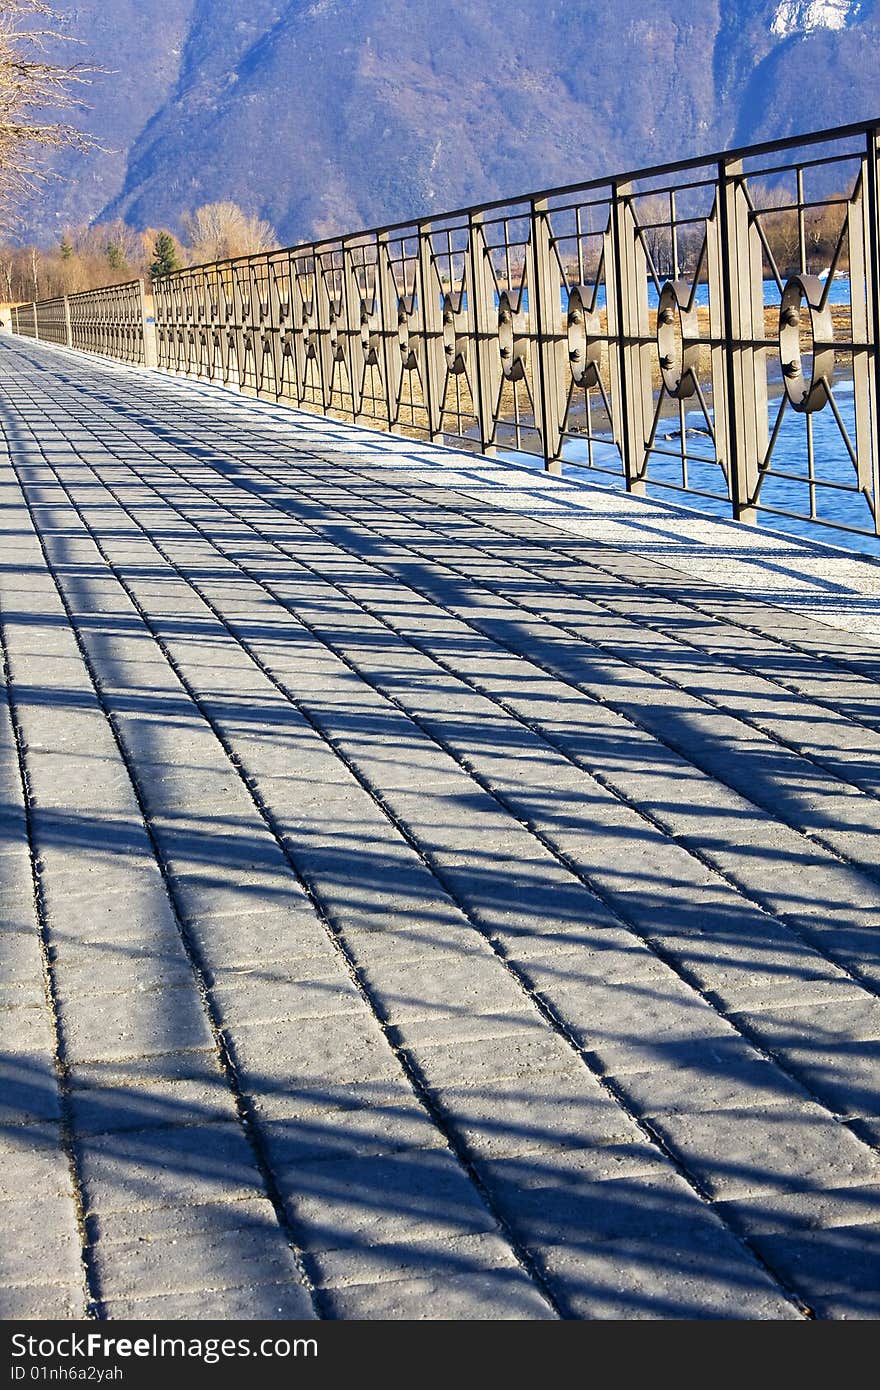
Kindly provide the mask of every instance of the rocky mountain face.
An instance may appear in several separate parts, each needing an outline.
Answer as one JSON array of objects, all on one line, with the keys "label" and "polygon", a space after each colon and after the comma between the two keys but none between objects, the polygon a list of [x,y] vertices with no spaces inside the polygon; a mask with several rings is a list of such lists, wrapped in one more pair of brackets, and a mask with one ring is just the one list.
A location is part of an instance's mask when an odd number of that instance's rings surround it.
[{"label": "rocky mountain face", "polygon": [[58,168],[67,181],[49,186],[29,215],[29,230],[47,241],[57,239],[65,224],[121,215],[135,226],[178,226],[181,212],[208,201],[231,199],[272,222],[284,242],[364,226],[756,141],[880,116],[880,0],[525,0],[256,0],[56,0],[92,61],[111,71],[95,79],[81,123],[99,137],[107,152],[86,157],[65,155]]}]

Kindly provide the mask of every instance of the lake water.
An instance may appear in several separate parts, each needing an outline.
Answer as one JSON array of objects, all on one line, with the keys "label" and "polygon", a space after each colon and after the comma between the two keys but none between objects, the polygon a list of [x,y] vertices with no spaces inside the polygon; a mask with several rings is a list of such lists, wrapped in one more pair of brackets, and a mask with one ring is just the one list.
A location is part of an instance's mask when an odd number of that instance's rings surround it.
[{"label": "lake water", "polygon": [[[712,446],[700,408],[686,413],[687,442],[689,487],[715,496],[698,495],[695,491],[674,491],[664,484],[682,485],[681,461],[654,454],[649,468],[648,495],[657,500],[680,503],[729,519],[731,510],[721,469],[712,460]],[[762,510],[760,525],[880,557],[880,542],[875,536],[861,535],[841,528],[872,528],[871,513],[862,495],[830,486],[814,488],[816,514],[824,524],[818,526],[808,519],[780,517]],[[765,477],[760,499],[764,506],[801,513],[808,518],[811,510],[808,475],[806,418],[786,408],[773,453],[772,469],[798,476],[794,478]],[[816,482],[853,488],[856,478],[846,445],[830,407],[812,415]],[[589,468],[587,442],[570,438],[565,446],[564,469],[566,479],[622,488],[620,456],[611,442],[593,441],[593,463],[608,473]],[[838,367],[834,385],[835,402],[851,439],[855,438],[853,377]],[[769,429],[775,424],[782,393],[779,365],[768,363],[770,392]],[[677,408],[658,428],[658,443],[676,452],[679,447]],[[847,277],[831,280],[829,304],[847,306],[850,302],[850,284]],[[774,280],[764,282],[764,305],[777,306],[781,294]],[[511,452],[505,456],[531,466],[543,466],[533,455]],[[699,285],[696,294],[696,305],[708,305],[708,285]],[[656,309],[660,297],[652,282],[649,288],[649,306]],[[600,289],[596,306],[605,307],[604,289]]]},{"label": "lake water", "polygon": [[[688,436],[688,480],[690,487],[715,496],[700,495],[691,491],[675,491],[665,484],[682,485],[681,460],[654,454],[649,465],[647,494],[656,500],[682,504],[730,519],[731,509],[721,468],[712,460],[712,447],[701,410],[686,412],[686,429],[700,432]],[[816,485],[816,514],[826,524],[818,526],[808,519],[781,517],[762,510],[759,515],[760,525],[880,557],[880,540],[836,527],[872,527],[870,512],[861,494]],[[797,478],[765,477],[760,499],[763,505],[810,516],[810,491],[807,479],[806,418],[786,408],[773,453],[773,469],[793,475]],[[852,463],[831,409],[827,408],[812,415],[816,481],[853,487],[856,479]],[[566,442],[564,461],[565,480],[623,488],[619,453],[612,443],[593,440],[594,468],[589,468],[587,441],[572,438]],[[851,377],[834,381],[835,401],[851,438],[855,432],[853,383]],[[664,449],[679,449],[678,418],[662,421],[657,436]],[[540,469],[543,462],[532,455],[510,451],[501,455]],[[770,403],[770,429],[774,425],[781,397],[777,395]]]},{"label": "lake water", "polygon": [[[832,279],[827,302],[833,306],[847,306],[850,302],[850,282],[848,276],[839,276]],[[763,295],[765,307],[777,306],[782,294],[774,280],[765,280],[763,284]],[[706,307],[709,303],[709,287],[707,283],[701,283],[696,287],[695,302],[696,307]],[[648,309],[657,310],[659,303],[659,293],[653,280],[648,281]],[[600,310],[606,307],[607,299],[604,283],[597,288],[596,308]],[[528,287],[523,287],[521,311],[528,311],[529,305]],[[562,308],[566,311],[568,304],[568,294],[564,287],[561,293]],[[467,306],[467,293],[462,295],[462,308]],[[496,308],[499,302],[499,296],[497,291],[493,297]]]}]

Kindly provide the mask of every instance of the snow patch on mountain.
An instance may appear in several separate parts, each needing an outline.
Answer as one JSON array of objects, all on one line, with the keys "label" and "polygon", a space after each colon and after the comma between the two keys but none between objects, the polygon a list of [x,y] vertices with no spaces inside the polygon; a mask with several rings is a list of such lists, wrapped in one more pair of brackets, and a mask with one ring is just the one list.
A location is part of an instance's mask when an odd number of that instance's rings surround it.
[{"label": "snow patch on mountain", "polygon": [[858,0],[782,0],[775,12],[770,31],[779,37],[787,37],[796,33],[809,33],[819,29],[843,30],[856,21],[862,7]]}]

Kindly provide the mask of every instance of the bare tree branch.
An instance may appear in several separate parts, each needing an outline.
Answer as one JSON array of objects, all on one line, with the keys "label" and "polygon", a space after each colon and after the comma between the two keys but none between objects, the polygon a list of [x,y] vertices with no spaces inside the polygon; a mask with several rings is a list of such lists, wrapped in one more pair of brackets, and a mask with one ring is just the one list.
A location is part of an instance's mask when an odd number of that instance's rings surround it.
[{"label": "bare tree branch", "polygon": [[65,18],[42,0],[0,0],[0,227],[6,230],[16,221],[16,208],[52,175],[44,161],[49,152],[68,147],[85,151],[99,147],[93,137],[77,128],[68,120],[46,120],[47,113],[85,109],[79,90],[89,85],[91,77],[99,70],[80,63],[61,65],[43,56],[59,43],[77,43],[64,29]]}]

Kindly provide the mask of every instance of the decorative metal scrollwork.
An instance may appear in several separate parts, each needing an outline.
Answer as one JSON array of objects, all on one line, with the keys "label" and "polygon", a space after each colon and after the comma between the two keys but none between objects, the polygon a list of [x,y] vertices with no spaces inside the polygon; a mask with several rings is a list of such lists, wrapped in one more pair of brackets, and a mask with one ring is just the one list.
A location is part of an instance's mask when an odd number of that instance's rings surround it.
[{"label": "decorative metal scrollwork", "polygon": [[521,310],[522,293],[518,298],[515,306],[510,294],[505,291],[499,294],[498,315],[498,343],[503,375],[506,380],[519,381],[525,377],[525,366],[528,348],[527,328],[524,315]]},{"label": "decorative metal scrollwork", "polygon": [[665,389],[671,397],[681,400],[693,396],[697,389],[697,372],[700,350],[698,314],[692,300],[693,294],[691,286],[681,279],[664,283],[660,294],[657,321],[657,345],[661,372]]},{"label": "decorative metal scrollwork", "polygon": [[572,378],[575,384],[587,388],[595,387],[599,382],[599,370],[601,359],[600,323],[598,315],[589,308],[593,298],[591,291],[584,285],[575,285],[570,289],[567,310],[567,328],[569,363]]},{"label": "decorative metal scrollwork", "polygon": [[398,343],[403,369],[409,372],[418,368],[418,359],[415,345],[418,339],[418,322],[415,310],[415,296],[411,294],[399,297],[398,302]]},{"label": "decorative metal scrollwork", "polygon": [[316,359],[318,352],[318,326],[315,318],[314,301],[304,299],[302,306],[302,346],[306,357],[310,359]]},{"label": "decorative metal scrollwork", "polygon": [[330,300],[329,305],[329,324],[328,335],[331,360],[341,362],[345,357],[343,341],[340,336],[339,325],[344,313],[344,307],[341,300]]},{"label": "decorative metal scrollwork", "polygon": [[457,376],[466,370],[468,353],[467,325],[463,308],[463,296],[461,290],[444,296],[442,311],[443,337],[444,352],[448,371]]},{"label": "decorative metal scrollwork", "polygon": [[[828,390],[833,381],[835,359],[833,322],[830,306],[823,302],[824,286],[815,275],[802,274],[790,277],[784,288],[780,305],[779,332],[779,349],[785,393],[794,410],[800,413],[812,413],[825,407],[829,401]],[[808,324],[812,339],[811,364],[808,378],[805,372],[801,346],[804,304],[808,311]]]},{"label": "decorative metal scrollwork", "polygon": [[293,322],[293,314],[291,298],[288,291],[287,297],[279,301],[278,308],[278,330],[282,357],[293,357],[295,349],[295,330]]},{"label": "decorative metal scrollwork", "polygon": [[379,357],[381,338],[375,300],[368,302],[361,299],[360,306],[360,341],[365,364],[369,366],[377,366],[379,362]]}]

